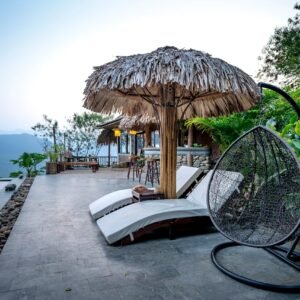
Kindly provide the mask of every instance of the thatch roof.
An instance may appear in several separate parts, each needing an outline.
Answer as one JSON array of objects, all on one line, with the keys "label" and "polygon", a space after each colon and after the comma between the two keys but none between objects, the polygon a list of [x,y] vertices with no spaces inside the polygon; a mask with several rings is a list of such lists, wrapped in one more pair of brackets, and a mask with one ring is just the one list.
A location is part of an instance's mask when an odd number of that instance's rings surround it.
[{"label": "thatch roof", "polygon": [[126,115],[138,115],[147,114],[153,117],[155,107],[169,104],[161,102],[160,92],[162,85],[171,84],[176,88],[176,104],[179,118],[184,112],[186,118],[197,116],[215,116],[248,109],[256,103],[259,98],[259,90],[256,84],[248,75],[238,68],[231,65],[222,60],[200,51],[179,49],[172,47],[165,47],[146,54],[140,54],[124,57],[118,57],[116,60],[95,68],[93,72],[86,81],[84,107],[98,112],[107,113],[117,112]]},{"label": "thatch roof", "polygon": [[110,120],[96,126],[97,128],[102,129],[102,128],[107,129],[111,129],[118,128],[119,125],[121,120],[122,120],[122,116],[118,116],[118,117],[112,120]]},{"label": "thatch roof", "polygon": [[110,129],[103,129],[99,135],[97,139],[97,144],[99,145],[104,144],[115,143],[117,142],[117,138],[114,136],[114,132]]},{"label": "thatch roof", "polygon": [[147,125],[151,127],[153,129],[157,129],[158,127],[158,121],[156,118],[147,116],[148,115],[144,115],[142,116],[123,116],[122,120],[120,121],[119,128],[123,130],[128,130],[132,129],[137,130],[144,130]]}]

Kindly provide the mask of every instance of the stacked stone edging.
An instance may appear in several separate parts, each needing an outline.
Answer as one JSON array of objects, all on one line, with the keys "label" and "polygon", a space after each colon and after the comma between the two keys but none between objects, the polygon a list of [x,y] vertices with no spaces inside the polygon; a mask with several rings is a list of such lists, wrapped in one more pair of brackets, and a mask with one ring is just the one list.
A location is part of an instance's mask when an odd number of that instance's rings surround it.
[{"label": "stacked stone edging", "polygon": [[17,219],[20,212],[29,192],[31,186],[33,182],[34,178],[26,178],[16,192],[12,195],[10,199],[0,211],[0,254],[4,246]]}]

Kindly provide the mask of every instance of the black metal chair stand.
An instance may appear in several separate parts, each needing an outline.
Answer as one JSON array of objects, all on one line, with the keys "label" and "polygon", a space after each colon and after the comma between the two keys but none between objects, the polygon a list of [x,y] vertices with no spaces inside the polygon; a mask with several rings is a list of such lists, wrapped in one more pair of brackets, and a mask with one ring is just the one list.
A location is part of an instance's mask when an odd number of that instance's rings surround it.
[{"label": "black metal chair stand", "polygon": [[[211,219],[216,228],[231,241],[217,245],[211,252],[211,259],[215,266],[226,275],[238,281],[257,288],[280,292],[300,292],[300,273],[299,274],[299,284],[291,285],[267,283],[243,276],[225,267],[218,258],[218,254],[224,249],[233,247],[246,246],[261,248],[300,272],[300,255],[295,249],[300,240],[300,163],[295,154],[288,144],[271,130],[262,126],[256,126],[235,141],[224,153],[216,164],[209,183],[207,198],[207,204]],[[268,88],[277,92],[281,95],[292,105],[300,120],[300,109],[290,96],[283,91],[269,84],[259,83],[260,88]],[[293,239],[291,246],[287,248],[281,245]]]},{"label": "black metal chair stand", "polygon": [[[300,285],[293,285],[273,284],[265,282],[255,280],[241,275],[223,266],[221,262],[217,258],[219,253],[224,249],[232,247],[242,246],[244,245],[234,242],[226,242],[215,246],[211,252],[211,257],[212,261],[217,268],[222,272],[228,276],[235,280],[253,287],[276,292],[295,293],[300,293]],[[300,271],[300,264],[297,264],[296,261],[300,261],[300,253],[296,252],[294,248],[299,242],[299,235],[295,240],[293,244],[290,249],[284,249],[278,246],[262,248],[266,251],[272,254],[290,266]]]}]

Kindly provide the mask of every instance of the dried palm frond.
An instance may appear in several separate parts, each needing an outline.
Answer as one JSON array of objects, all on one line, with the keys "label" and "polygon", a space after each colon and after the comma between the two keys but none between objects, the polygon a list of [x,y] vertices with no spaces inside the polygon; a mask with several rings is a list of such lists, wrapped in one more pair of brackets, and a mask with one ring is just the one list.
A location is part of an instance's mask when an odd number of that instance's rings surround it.
[{"label": "dried palm frond", "polygon": [[126,115],[139,115],[156,116],[155,111],[156,107],[170,105],[162,100],[162,87],[170,84],[175,86],[175,104],[179,118],[183,115],[187,118],[198,116],[206,117],[222,115],[247,110],[256,103],[259,98],[259,90],[252,78],[238,68],[231,65],[222,60],[200,51],[180,49],[173,47],[163,47],[149,53],[123,57],[119,57],[115,60],[99,67],[95,67],[93,72],[86,81],[84,107],[98,112],[107,113],[117,112]]}]

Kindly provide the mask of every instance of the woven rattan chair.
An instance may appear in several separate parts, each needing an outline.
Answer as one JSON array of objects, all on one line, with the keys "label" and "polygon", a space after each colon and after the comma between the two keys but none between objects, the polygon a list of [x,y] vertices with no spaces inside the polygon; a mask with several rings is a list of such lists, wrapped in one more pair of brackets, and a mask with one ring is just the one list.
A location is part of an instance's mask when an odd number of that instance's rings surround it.
[{"label": "woven rattan chair", "polygon": [[[223,272],[229,276],[243,283],[268,290],[293,292],[300,291],[300,285],[271,284],[244,277],[224,267],[218,259],[218,252],[226,248],[241,245],[263,248],[300,272],[300,266],[297,262],[300,256],[295,250],[300,238],[300,163],[293,151],[286,142],[272,131],[262,126],[257,126],[246,133],[233,143],[220,159],[214,169],[209,185],[207,198],[208,208],[211,219],[215,226],[225,237],[229,238],[232,242],[222,243],[213,249],[211,255],[213,263]],[[222,192],[226,186],[232,185],[233,177],[223,176],[229,171],[242,173],[243,180],[236,184],[237,188],[229,197],[224,197]],[[262,88],[269,88],[280,93],[292,104],[300,119],[300,110],[290,97],[284,92],[273,86],[261,83]],[[289,249],[284,248],[278,245],[293,240]]]}]

